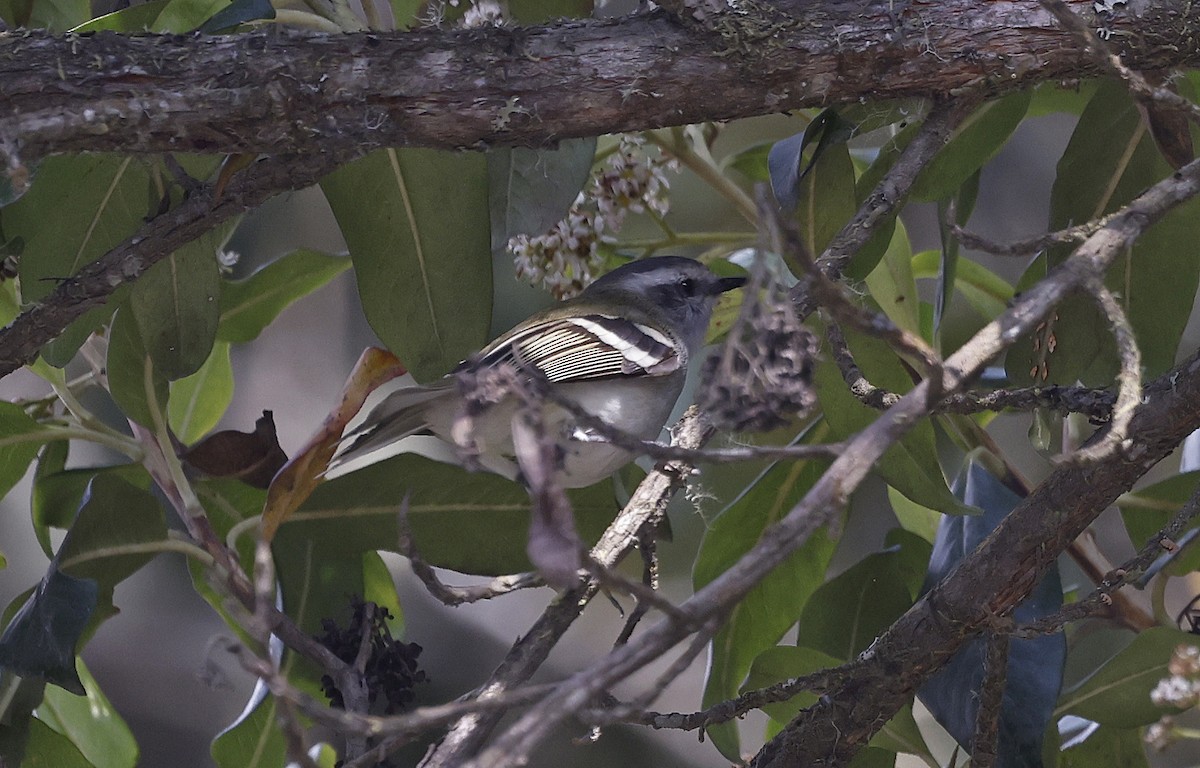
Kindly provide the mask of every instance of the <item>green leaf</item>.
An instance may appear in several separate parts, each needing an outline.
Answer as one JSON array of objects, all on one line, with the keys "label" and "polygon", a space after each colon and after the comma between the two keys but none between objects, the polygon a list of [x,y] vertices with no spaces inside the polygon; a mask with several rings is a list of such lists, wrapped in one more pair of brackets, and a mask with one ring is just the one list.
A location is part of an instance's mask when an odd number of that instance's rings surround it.
[{"label": "green leaf", "polygon": [[25,243],[19,267],[23,299],[28,302],[44,299],[60,280],[75,274],[85,265],[95,260],[136,231],[157,204],[149,195],[150,176],[145,166],[131,157],[96,154],[73,156],[52,156],[44,160],[30,190],[14,204],[4,209],[4,230],[8,237],[22,237]]},{"label": "green leaf", "polygon": [[722,167],[734,169],[752,181],[765,183],[770,181],[770,173],[768,165],[768,155],[775,142],[765,142],[756,144],[726,157],[722,163]]},{"label": "green leaf", "polygon": [[91,10],[88,0],[30,0],[31,12],[28,19],[23,25],[29,28],[40,28],[57,33],[62,33],[76,26],[91,17]]},{"label": "green leaf", "polygon": [[912,268],[912,258],[910,242],[905,227],[901,222],[897,222],[888,247],[878,265],[866,278],[866,283],[872,297],[889,319],[899,327],[920,336],[919,300]]},{"label": "green leaf", "polygon": [[377,552],[366,552],[363,556],[362,564],[363,576],[363,586],[362,597],[364,601],[374,603],[378,606],[387,609],[392,618],[387,621],[388,628],[392,635],[398,637],[403,636],[404,626],[404,616],[393,578],[382,558]]},{"label": "green leaf", "polygon": [[215,14],[230,5],[229,0],[170,0],[156,19],[151,30],[153,32],[182,34],[196,29]]},{"label": "green leaf", "polygon": [[[766,688],[790,679],[837,667],[841,663],[839,659],[811,648],[796,646],[772,646],[755,657],[739,693]],[[781,724],[787,724],[803,709],[815,703],[818,699],[817,693],[803,692],[785,701],[767,704],[761,708],[771,719]]]},{"label": "green leaf", "polygon": [[154,265],[136,281],[131,292],[129,306],[138,326],[140,336],[156,370],[170,380],[186,377],[196,372],[209,356],[214,342],[219,314],[218,297],[220,281],[216,252],[225,242],[233,227],[226,226],[212,230]]},{"label": "green leaf", "polygon": [[77,668],[86,693],[82,697],[68,694],[60,688],[50,687],[46,689],[43,701],[36,711],[37,717],[53,730],[64,736],[77,747],[88,763],[96,768],[132,768],[137,764],[138,746],[130,730],[104,694],[82,660],[77,661]]},{"label": "green leaf", "polygon": [[957,193],[960,187],[1000,150],[1026,114],[1032,95],[1030,90],[1024,90],[986,103],[960,124],[947,143],[921,171],[914,183],[910,195],[912,200],[930,202],[945,199]]},{"label": "green leaf", "polygon": [[13,403],[0,401],[0,470],[0,497],[5,496],[24,475],[37,454],[42,442],[35,437],[43,428],[25,413],[21,407]]},{"label": "green leaf", "polygon": [[1105,768],[1150,768],[1140,728],[1121,728],[1101,726],[1079,745],[1064,750],[1060,753],[1058,768],[1094,768],[1101,765]]},{"label": "green leaf", "polygon": [[213,14],[200,28],[201,32],[207,34],[216,34],[232,30],[245,23],[253,21],[274,19],[277,15],[270,0],[233,0],[233,2]]},{"label": "green leaf", "polygon": [[[819,256],[833,238],[856,212],[858,206],[855,194],[855,174],[848,148],[843,142],[824,149],[799,184],[796,213],[803,242],[812,258]],[[791,265],[793,272],[797,271],[797,265]]]},{"label": "green leaf", "polygon": [[889,485],[887,491],[889,501],[896,518],[903,530],[913,533],[932,544],[935,539],[938,526],[941,519],[941,513],[923,506],[912,501]]},{"label": "green leaf", "polygon": [[132,312],[128,307],[123,307],[116,315],[110,329],[106,368],[110,392],[114,400],[128,418],[150,428],[154,429],[154,414],[160,412],[168,401],[168,384],[165,378],[155,367],[147,352]]},{"label": "green leaf", "polygon": [[852,659],[869,646],[879,634],[912,605],[913,599],[901,572],[899,551],[873,553],[816,590],[809,599],[800,617],[797,645],[813,648],[843,661]]},{"label": "green leaf", "polygon": [[498,148],[487,153],[487,162],[492,250],[494,254],[502,254],[510,238],[518,234],[535,235],[543,234],[564,217],[589,177],[596,146],[596,138],[564,140],[556,149]]},{"label": "green leaf", "polygon": [[905,753],[928,757],[930,764],[936,763],[912,713],[912,707],[909,703],[903,707],[883,726],[869,744],[873,747],[895,753]]},{"label": "green leaf", "polygon": [[[1081,118],[1059,163],[1051,199],[1050,229],[1082,223],[1122,207],[1152,184],[1174,172],[1159,153],[1138,108],[1120,82],[1101,83]],[[1200,263],[1180,251],[1177,243],[1200,239],[1200,201],[1192,200],[1171,211],[1139,238],[1126,258],[1119,259],[1105,277],[1106,285],[1119,296],[1137,338],[1145,375],[1156,376],[1172,367],[1200,280]],[[1006,367],[1012,382],[1073,384],[1077,379],[1090,386],[1107,386],[1117,368],[1117,354],[1110,330],[1086,295],[1071,296],[1058,307],[1055,318],[1038,338],[1021,339],[1008,353]],[[1018,286],[1021,290],[1067,258],[1074,248],[1059,245],[1034,261]],[[1056,351],[1048,351],[1051,332]]]},{"label": "green leaf", "polygon": [[144,32],[149,31],[155,20],[167,5],[170,0],[151,0],[146,2],[103,15],[79,25],[70,31],[76,33],[102,31],[110,31],[128,33]]},{"label": "green leaf", "polygon": [[82,345],[90,335],[100,330],[112,317],[115,307],[120,305],[128,293],[128,285],[121,285],[110,297],[106,304],[88,311],[67,326],[65,330],[41,349],[41,359],[52,367],[63,368],[71,362]]},{"label": "green leaf", "polygon": [[89,623],[91,630],[115,611],[112,601],[115,586],[149,563],[168,536],[162,507],[152,494],[112,473],[101,473],[93,479],[85,494],[77,516],[57,553],[56,564],[65,572],[77,578],[94,580],[98,585],[98,610]]},{"label": "green leaf", "polygon": [[1043,82],[1033,88],[1033,94],[1027,116],[1032,117],[1058,113],[1081,114],[1096,91],[1099,81],[1089,80],[1081,82],[1077,80],[1072,87],[1059,87],[1058,82]]},{"label": "green leaf", "polygon": [[[823,529],[815,534],[735,605],[712,642],[708,674],[702,706],[706,707],[735,695],[757,656],[778,642],[788,628],[794,625],[811,593],[821,584],[835,545]],[[750,485],[744,493],[717,516],[706,531],[693,571],[693,584],[698,590],[722,574],[766,535],[770,526],[784,517],[827,468],[824,462],[796,462],[772,466]],[[730,723],[708,727],[707,733],[722,754],[736,761],[739,751],[736,727]]]},{"label": "green leaf", "polygon": [[220,292],[220,317],[216,338],[231,342],[247,342],[254,339],[289,305],[321,287],[351,266],[351,260],[310,250],[300,249],[277,259],[243,280],[223,282]]},{"label": "green leaf", "polygon": [[[529,520],[529,498],[522,485],[488,473],[469,474],[459,467],[412,454],[403,454],[336,478],[318,487],[280,529],[308,540],[319,541],[324,552],[350,554],[397,547],[397,512],[406,494],[410,495],[408,520],[417,550],[429,563],[465,573],[492,575],[528,571],[531,567],[525,553]],[[591,487],[568,491],[580,535],[587,541],[595,541],[618,511],[610,483],[601,483]]]},{"label": "green leaf", "polygon": [[276,701],[260,683],[255,693],[262,689],[264,697],[252,710],[217,736],[212,743],[210,752],[214,762],[220,768],[278,768],[287,764],[287,749],[285,740],[276,718]]},{"label": "green leaf", "polygon": [[[991,320],[1005,310],[1014,293],[1013,287],[1005,280],[990,270],[966,258],[959,258],[956,267],[955,288],[984,319]],[[938,278],[940,263],[940,251],[928,250],[914,254],[912,261],[913,276],[917,279]]]},{"label": "green leaf", "polygon": [[1160,680],[1170,676],[1167,665],[1176,645],[1195,643],[1195,636],[1172,628],[1155,627],[1139,633],[1130,644],[1081,682],[1063,693],[1055,710],[1055,717],[1072,714],[1110,726],[1125,728],[1149,724],[1159,719],[1165,711],[1152,703],[1149,694]]},{"label": "green leaf", "polygon": [[51,558],[50,528],[68,529],[75,518],[91,480],[99,474],[111,474],[143,490],[149,490],[151,479],[141,464],[128,464],[99,468],[61,469],[65,464],[65,442],[48,444],[40,460],[35,474],[31,500],[33,527],[46,555]]},{"label": "green leaf", "polygon": [[215,427],[232,402],[234,383],[229,342],[218,341],[214,345],[209,357],[196,373],[171,383],[168,405],[168,421],[173,431],[183,444],[190,446]]},{"label": "green leaf", "polygon": [[94,580],[75,577],[62,571],[52,562],[47,574],[35,589],[16,600],[23,602],[0,636],[0,666],[20,676],[40,678],[77,695],[86,695],[76,670],[75,657],[79,643],[97,607],[98,585]]},{"label": "green leaf", "polygon": [[46,724],[35,718],[29,721],[29,733],[25,758],[20,764],[24,768],[94,768],[71,740],[55,731]]},{"label": "green leaf", "polygon": [[[918,504],[948,514],[975,514],[977,510],[965,505],[950,493],[938,461],[933,426],[927,421],[922,421],[885,453],[876,466],[876,472],[891,486]],[[832,432],[832,439],[839,440],[856,433],[878,419],[878,412],[862,404],[847,388],[839,370],[832,360],[826,359],[818,363],[814,379],[823,412]],[[912,387],[912,381],[894,353],[882,341],[846,330],[845,335],[858,365],[867,379],[877,386],[901,393]]]},{"label": "green leaf", "polygon": [[[1195,491],[1200,480],[1200,470],[1176,475],[1147,487],[1120,496],[1117,501],[1129,538],[1135,549],[1140,549],[1168,523]],[[1196,526],[1195,522],[1188,528]]]},{"label": "green leaf", "polygon": [[381,150],[344,167],[322,180],[322,187],[347,242],[354,264],[361,299],[367,319],[384,344],[394,351],[419,381],[428,381],[442,375],[484,343],[490,325],[492,291],[486,160],[482,155],[421,150]]}]

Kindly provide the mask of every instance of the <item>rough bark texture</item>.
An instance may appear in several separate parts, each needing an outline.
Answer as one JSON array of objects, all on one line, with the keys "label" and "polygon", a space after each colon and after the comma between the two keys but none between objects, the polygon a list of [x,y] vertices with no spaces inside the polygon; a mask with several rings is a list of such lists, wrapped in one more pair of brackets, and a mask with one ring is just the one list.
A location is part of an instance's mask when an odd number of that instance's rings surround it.
[{"label": "rough bark texture", "polygon": [[[1095,64],[1036,0],[948,0],[939,3],[783,0],[774,5],[745,0],[742,11],[682,23],[664,11],[604,21],[569,22],[541,27],[322,36],[280,31],[230,36],[123,36],[107,33],[57,37],[37,32],[0,34],[0,150],[27,160],[47,153],[109,150],[125,152],[179,151],[281,153],[311,152],[352,145],[364,151],[381,146],[467,147],[546,144],[570,137],[750,116],[833,103],[966,93],[990,96],[1049,80],[1069,80],[1096,74]],[[1200,63],[1200,8],[1179,0],[1147,0],[1126,5],[1116,17],[1092,24],[1107,26],[1129,66],[1147,70]],[[1072,8],[1092,20],[1091,1],[1070,3]]]},{"label": "rough bark texture", "polygon": [[1131,440],[1108,460],[1081,467],[1062,467],[1040,484],[958,568],[887,630],[861,658],[856,674],[808,709],[760,751],[751,764],[755,768],[844,765],[901,706],[912,698],[914,691],[965,642],[1024,599],[1057,556],[1104,510],[1200,425],[1200,356],[1195,356],[1147,389],[1145,401],[1130,425]]}]

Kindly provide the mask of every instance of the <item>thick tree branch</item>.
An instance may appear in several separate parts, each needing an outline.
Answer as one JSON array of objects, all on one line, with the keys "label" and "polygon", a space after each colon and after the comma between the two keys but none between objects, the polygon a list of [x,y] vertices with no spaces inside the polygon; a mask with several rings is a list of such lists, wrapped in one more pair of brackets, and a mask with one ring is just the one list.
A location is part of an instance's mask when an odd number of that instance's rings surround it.
[{"label": "thick tree branch", "polygon": [[[858,0],[779,0],[765,19],[751,10],[697,26],[660,11],[613,20],[569,22],[540,27],[321,36],[279,31],[220,37],[118,36],[110,33],[56,37],[37,32],[0,34],[0,153],[31,159],[48,153],[88,151],[153,152],[171,151],[285,153],[412,146],[447,148],[554,143],[564,138],[774,113],[790,109],[869,99],[1001,94],[1045,81],[1093,76],[1104,70],[1037,0],[862,3]],[[1200,8],[1179,0],[1147,0],[1137,17],[1123,11],[1110,24],[1127,66],[1154,70],[1200,63]],[[1091,2],[1069,4],[1090,22]]]}]

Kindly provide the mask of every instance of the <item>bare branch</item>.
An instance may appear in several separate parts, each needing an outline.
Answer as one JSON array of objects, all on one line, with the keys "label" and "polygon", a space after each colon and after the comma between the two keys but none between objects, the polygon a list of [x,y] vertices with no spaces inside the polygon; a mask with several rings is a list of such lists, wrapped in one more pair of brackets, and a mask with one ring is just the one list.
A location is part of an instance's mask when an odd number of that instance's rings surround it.
[{"label": "bare branch", "polygon": [[[1108,391],[1083,387],[1050,386],[1009,389],[1003,388],[985,392],[968,391],[947,396],[934,408],[934,413],[949,413],[970,414],[987,411],[1047,409],[1065,415],[1071,413],[1082,413],[1095,423],[1108,422],[1117,396]],[[876,386],[866,379],[857,365],[842,333],[836,323],[831,323],[825,328],[832,358],[838,366],[851,393],[865,405],[882,410],[890,407],[900,400],[901,395]]]},{"label": "bare branch", "polygon": [[1079,462],[1094,461],[1108,453],[1121,447],[1125,439],[1129,424],[1142,399],[1141,356],[1132,327],[1123,309],[1113,294],[1098,278],[1086,288],[1111,327],[1119,354],[1120,368],[1116,377],[1118,388],[1116,401],[1113,407],[1111,421],[1099,440],[1063,458],[1064,461]]}]

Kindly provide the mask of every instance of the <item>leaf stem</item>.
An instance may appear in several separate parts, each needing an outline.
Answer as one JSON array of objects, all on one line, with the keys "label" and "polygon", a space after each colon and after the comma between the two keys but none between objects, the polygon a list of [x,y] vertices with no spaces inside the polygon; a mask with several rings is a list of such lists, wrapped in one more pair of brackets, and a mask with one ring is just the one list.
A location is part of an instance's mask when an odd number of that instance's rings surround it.
[{"label": "leaf stem", "polygon": [[755,203],[748,194],[722,173],[714,159],[705,149],[703,153],[699,152],[687,138],[682,129],[672,128],[670,140],[657,131],[647,131],[642,134],[647,140],[672,156],[729,201],[747,221],[757,224],[757,213]]},{"label": "leaf stem", "polygon": [[169,538],[161,540],[122,544],[94,549],[75,557],[66,559],[58,565],[65,570],[72,566],[104,558],[140,554],[156,554],[164,552],[178,552],[197,560],[207,567],[213,565],[214,559],[210,553],[193,543],[177,539]]}]

